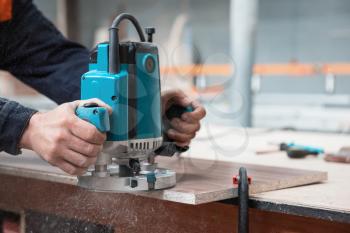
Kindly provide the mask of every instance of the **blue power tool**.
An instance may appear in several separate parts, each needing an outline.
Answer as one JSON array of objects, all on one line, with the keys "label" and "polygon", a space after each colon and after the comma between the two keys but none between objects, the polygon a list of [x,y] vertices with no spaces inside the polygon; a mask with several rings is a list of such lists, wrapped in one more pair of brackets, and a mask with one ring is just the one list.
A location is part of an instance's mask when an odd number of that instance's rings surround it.
[{"label": "blue power tool", "polygon": [[[81,77],[81,99],[85,100],[93,98],[98,98],[112,107],[113,111],[110,116],[105,108],[100,107],[93,103],[77,108],[76,113],[79,117],[93,124],[102,132],[107,132],[107,140],[104,144],[104,148],[95,165],[84,175],[78,178],[80,186],[91,189],[106,191],[133,191],[159,189],[175,186],[176,181],[175,172],[168,169],[158,168],[153,157],[158,154],[170,156],[177,152],[182,152],[188,149],[176,146],[173,142],[163,137],[163,132],[166,128],[162,123],[161,99],[158,49],[152,42],[155,29],[146,27],[145,31],[148,37],[146,41],[142,30],[138,22],[132,15],[124,13],[115,18],[109,30],[109,42],[101,43],[96,46],[90,57],[89,71]],[[129,20],[135,28],[140,38],[140,42],[119,42],[118,32],[120,21]],[[192,111],[191,107],[172,106],[168,111],[165,118],[179,117],[183,112]]]},{"label": "blue power tool", "polygon": [[309,155],[313,155],[316,156],[324,153],[324,149],[316,147],[298,144],[292,143],[281,143],[280,146],[279,145],[281,151],[286,151],[289,158],[296,158],[296,159],[300,158],[304,158]]}]

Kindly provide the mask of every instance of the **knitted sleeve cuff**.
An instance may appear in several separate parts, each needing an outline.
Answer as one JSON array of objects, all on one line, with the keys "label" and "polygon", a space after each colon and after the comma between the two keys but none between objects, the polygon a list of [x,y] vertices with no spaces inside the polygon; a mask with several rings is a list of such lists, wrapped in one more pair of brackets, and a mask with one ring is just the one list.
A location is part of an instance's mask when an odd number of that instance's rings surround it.
[{"label": "knitted sleeve cuff", "polygon": [[33,114],[37,112],[36,110],[29,108],[23,106],[16,102],[12,101],[7,101],[0,109],[0,150],[2,150],[13,155],[21,154],[21,151],[19,145],[22,136]]}]

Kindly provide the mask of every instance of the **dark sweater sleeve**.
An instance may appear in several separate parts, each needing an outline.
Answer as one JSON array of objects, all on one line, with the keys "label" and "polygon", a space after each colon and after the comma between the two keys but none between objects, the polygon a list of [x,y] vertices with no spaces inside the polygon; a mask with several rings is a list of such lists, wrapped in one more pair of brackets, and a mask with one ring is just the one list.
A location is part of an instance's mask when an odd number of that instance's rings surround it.
[{"label": "dark sweater sleeve", "polygon": [[59,104],[65,102],[75,100],[80,98],[80,76],[88,70],[89,54],[86,48],[78,44],[68,40],[61,34],[49,20],[44,17],[31,1],[27,0],[17,0],[13,2],[13,18],[3,27],[4,31],[0,37],[6,36],[3,42],[5,46],[1,46],[2,53],[0,55],[0,69],[6,70],[13,74],[18,79],[42,93]]},{"label": "dark sweater sleeve", "polygon": [[21,153],[19,146],[20,141],[23,133],[31,117],[36,111],[32,109],[22,106],[16,102],[7,100],[7,99],[0,98],[0,151],[4,151],[11,154],[16,155]]},{"label": "dark sweater sleeve", "polygon": [[[51,22],[49,22],[33,4],[31,0],[14,0],[13,3],[12,19],[8,21],[0,23],[0,69],[8,71],[18,79],[42,93],[59,104],[65,102],[75,100],[80,98],[80,76],[87,71],[89,57],[87,49],[80,45],[64,38]],[[19,143],[23,133],[31,117],[36,111],[25,107],[15,102],[0,98],[0,151],[5,151],[11,154],[20,154]]]}]

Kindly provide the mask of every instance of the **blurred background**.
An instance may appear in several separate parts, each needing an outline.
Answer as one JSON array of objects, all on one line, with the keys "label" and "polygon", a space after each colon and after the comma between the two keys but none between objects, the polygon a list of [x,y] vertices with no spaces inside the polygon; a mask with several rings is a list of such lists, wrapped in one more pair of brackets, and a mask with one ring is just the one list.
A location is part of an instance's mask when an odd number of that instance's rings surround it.
[{"label": "blurred background", "polygon": [[[218,0],[142,0],[103,0],[33,0],[38,8],[70,39],[78,42],[89,48],[108,39],[108,28],[112,20],[118,13],[127,12],[134,14],[144,26],[156,26],[155,42],[159,47],[163,89],[180,88],[193,97],[203,102],[208,110],[208,120],[216,123],[268,128],[285,128],[299,130],[348,133],[350,128],[350,1],[346,0]],[[38,109],[48,109],[55,106],[53,102],[25,86],[5,72],[0,72],[0,95]],[[133,40],[138,39],[132,27],[125,23],[122,28],[121,38]]]}]

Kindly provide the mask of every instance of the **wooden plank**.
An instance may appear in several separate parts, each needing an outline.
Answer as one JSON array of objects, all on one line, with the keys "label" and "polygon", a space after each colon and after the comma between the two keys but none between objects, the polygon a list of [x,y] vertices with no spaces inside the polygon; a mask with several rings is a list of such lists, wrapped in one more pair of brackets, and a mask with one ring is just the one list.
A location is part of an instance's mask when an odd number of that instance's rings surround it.
[{"label": "wooden plank", "polygon": [[[294,142],[300,144],[321,147],[328,152],[334,152],[338,150],[342,147],[350,144],[350,134],[344,134],[305,132],[288,131],[257,129],[247,129],[246,131],[225,126],[209,126],[203,127],[197,138],[191,145],[190,151],[184,156],[199,159],[203,158],[208,159],[223,160],[234,162],[246,163],[257,165],[283,167],[297,169],[316,170],[327,171],[328,175],[327,182],[323,182],[319,184],[290,188],[286,189],[253,194],[251,198],[264,202],[288,205],[299,209],[299,207],[350,214],[350,164],[331,163],[324,161],[322,155],[317,157],[312,156],[304,159],[290,159],[285,152],[280,152],[263,155],[256,155],[255,151],[271,146],[270,142]],[[235,153],[239,147],[243,147],[242,152]],[[212,139],[207,141],[208,135],[211,135]],[[227,150],[220,150],[222,148]]]},{"label": "wooden plank", "polygon": [[[237,196],[237,186],[233,186],[232,181],[233,176],[238,174],[238,169],[242,166],[246,167],[249,175],[253,180],[250,190],[251,194],[314,183],[327,180],[327,173],[323,172],[293,169],[246,164],[210,160],[196,159],[178,157],[168,158],[159,156],[157,160],[160,166],[176,170],[177,174],[177,185],[172,188],[160,191],[146,192],[139,192],[134,194],[170,201],[194,205],[232,198]],[[76,178],[65,174],[41,160],[32,152],[26,151],[24,155],[19,157],[8,156],[4,155],[0,156],[0,173],[25,177],[30,177],[50,181],[76,185]]]},{"label": "wooden plank", "polygon": [[[234,187],[232,181],[233,176],[238,174],[239,167],[243,166],[247,169],[248,175],[252,177],[252,183],[250,187],[250,193],[253,194],[274,190],[315,183],[327,180],[327,172],[313,171],[275,167],[219,161],[206,160],[202,159],[176,158],[167,158],[161,157],[157,160],[162,166],[176,170],[177,174],[177,185],[173,188],[164,190],[160,192],[152,192],[152,196],[162,199],[172,201],[189,204],[201,204],[236,197],[238,189],[236,185]],[[149,196],[149,191],[144,195]]]}]

